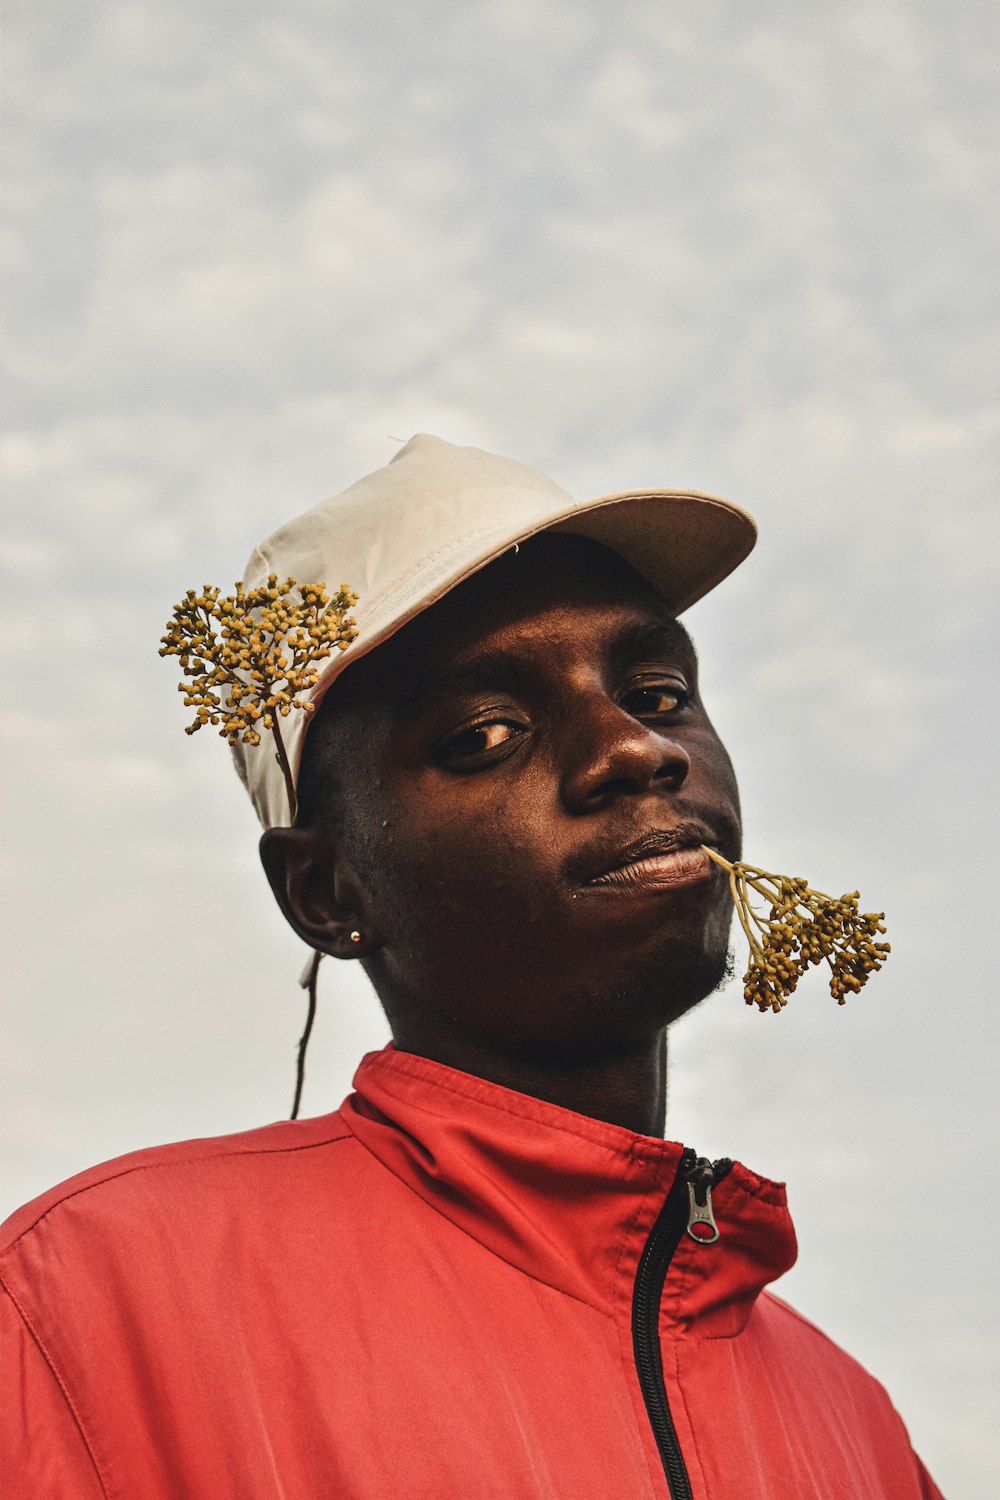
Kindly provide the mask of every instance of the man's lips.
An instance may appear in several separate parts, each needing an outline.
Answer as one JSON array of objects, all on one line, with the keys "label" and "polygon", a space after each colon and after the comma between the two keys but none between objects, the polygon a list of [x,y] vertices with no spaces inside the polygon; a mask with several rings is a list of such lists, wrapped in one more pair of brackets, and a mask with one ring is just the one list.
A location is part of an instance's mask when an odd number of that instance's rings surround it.
[{"label": "man's lips", "polygon": [[702,883],[712,878],[713,867],[708,857],[701,848],[685,848],[671,853],[652,856],[631,862],[587,883],[586,889],[594,890],[603,889],[647,891],[668,889]]},{"label": "man's lips", "polygon": [[650,831],[618,850],[603,869],[585,881],[582,888],[587,890],[634,891],[657,891],[702,883],[713,878],[715,868],[700,845],[717,846],[717,837],[706,827],[685,824],[668,830]]}]

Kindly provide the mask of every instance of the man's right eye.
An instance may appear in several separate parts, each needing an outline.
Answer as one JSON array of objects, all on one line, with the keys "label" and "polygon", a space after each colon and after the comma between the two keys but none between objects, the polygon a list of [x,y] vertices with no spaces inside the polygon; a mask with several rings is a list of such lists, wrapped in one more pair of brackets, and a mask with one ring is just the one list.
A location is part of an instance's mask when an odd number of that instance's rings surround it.
[{"label": "man's right eye", "polygon": [[437,752],[437,759],[455,762],[473,761],[479,758],[489,758],[491,752],[498,750],[522,731],[522,726],[504,720],[493,720],[474,725],[460,731],[443,742]]}]

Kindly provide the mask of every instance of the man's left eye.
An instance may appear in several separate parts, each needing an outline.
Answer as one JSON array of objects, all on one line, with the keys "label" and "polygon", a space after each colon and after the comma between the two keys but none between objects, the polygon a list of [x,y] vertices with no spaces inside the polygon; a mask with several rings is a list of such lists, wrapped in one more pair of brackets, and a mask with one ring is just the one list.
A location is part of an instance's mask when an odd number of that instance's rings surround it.
[{"label": "man's left eye", "polygon": [[623,708],[635,718],[653,718],[675,712],[687,704],[689,696],[685,689],[676,684],[657,684],[631,690],[621,700]]}]

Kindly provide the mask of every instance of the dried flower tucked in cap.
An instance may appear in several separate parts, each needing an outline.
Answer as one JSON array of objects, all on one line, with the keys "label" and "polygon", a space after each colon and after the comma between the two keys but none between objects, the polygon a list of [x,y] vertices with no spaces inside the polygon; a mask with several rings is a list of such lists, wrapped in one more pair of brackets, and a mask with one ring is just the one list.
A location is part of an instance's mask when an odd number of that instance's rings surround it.
[{"label": "dried flower tucked in cap", "polygon": [[292,577],[281,583],[272,573],[264,586],[247,592],[239,581],[233,596],[220,597],[220,589],[205,585],[200,593],[189,589],[167,625],[159,654],[177,656],[188,682],[178,684],[186,707],[196,708],[195,720],[185,729],[189,735],[210,723],[229,741],[260,745],[261,730],[271,732],[288,793],[291,821],[296,815],[295,785],[278,721],[296,708],[312,714],[316,705],[304,696],[319,682],[318,664],[336,649],[344,650],[358,634],[349,613],[358,597],[345,585],[330,599],[323,583],[297,585]]},{"label": "dried flower tucked in cap", "polygon": [[[869,975],[882,967],[891,945],[875,940],[885,933],[884,913],[859,913],[859,892],[847,893],[837,899],[811,888],[804,879],[774,875],[739,861],[730,863],[715,851],[703,846],[710,858],[727,871],[736,912],[750,947],[750,963],[744,978],[744,994],[747,1005],[756,1004],[761,1011],[780,1011],[808,968],[825,960],[831,970],[830,992],[843,1005],[848,991],[859,992]],[[751,890],[769,904],[768,918],[760,917],[751,904]]]}]

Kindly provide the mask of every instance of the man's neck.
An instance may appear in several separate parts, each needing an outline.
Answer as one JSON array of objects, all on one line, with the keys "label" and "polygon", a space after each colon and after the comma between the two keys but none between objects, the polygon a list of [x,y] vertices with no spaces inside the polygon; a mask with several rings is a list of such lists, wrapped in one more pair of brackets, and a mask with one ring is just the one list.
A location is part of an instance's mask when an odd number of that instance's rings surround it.
[{"label": "man's neck", "polygon": [[398,1049],[420,1055],[499,1085],[573,1111],[647,1136],[664,1137],[667,1089],[667,1039],[665,1030],[610,1058],[593,1059],[576,1056],[512,1058],[469,1043],[411,1034],[408,1030],[395,1037]]}]

